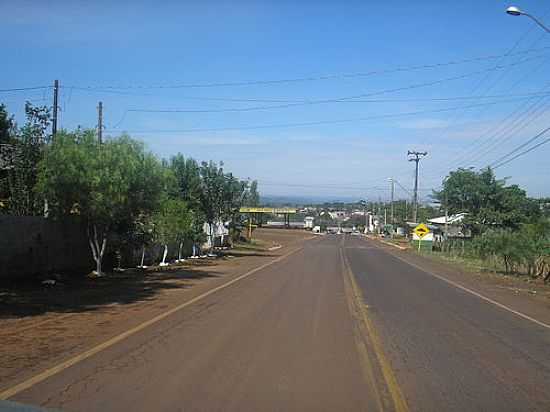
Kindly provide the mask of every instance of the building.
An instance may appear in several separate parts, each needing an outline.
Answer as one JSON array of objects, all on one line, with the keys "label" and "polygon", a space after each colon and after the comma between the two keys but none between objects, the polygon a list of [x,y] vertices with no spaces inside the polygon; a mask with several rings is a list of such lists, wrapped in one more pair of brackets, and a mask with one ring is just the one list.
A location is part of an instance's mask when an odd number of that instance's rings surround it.
[{"label": "building", "polygon": [[203,231],[207,236],[206,243],[202,246],[205,248],[212,248],[212,242],[216,246],[227,246],[229,231],[227,227],[223,222],[219,221],[219,222],[212,224],[212,231],[213,239],[210,238],[210,226],[206,221],[203,225]]},{"label": "building", "polygon": [[462,223],[467,215],[466,212],[461,213],[450,215],[447,218],[444,216],[428,219],[429,227],[432,228],[448,237],[463,238],[471,236],[471,231]]},{"label": "building", "polygon": [[313,229],[314,225],[314,222],[315,218],[310,216],[306,216],[304,220],[304,228],[309,230]]}]

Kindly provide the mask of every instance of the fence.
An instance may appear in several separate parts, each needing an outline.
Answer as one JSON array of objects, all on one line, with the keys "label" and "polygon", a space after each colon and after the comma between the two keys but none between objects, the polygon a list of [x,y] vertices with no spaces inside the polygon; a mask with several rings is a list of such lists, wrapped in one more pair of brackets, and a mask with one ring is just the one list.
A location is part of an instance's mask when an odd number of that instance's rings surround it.
[{"label": "fence", "polygon": [[67,218],[62,221],[56,221],[37,216],[0,216],[0,278],[14,277],[18,278],[51,273],[70,273],[77,272],[88,273],[94,266],[86,236],[85,228],[78,218]]}]

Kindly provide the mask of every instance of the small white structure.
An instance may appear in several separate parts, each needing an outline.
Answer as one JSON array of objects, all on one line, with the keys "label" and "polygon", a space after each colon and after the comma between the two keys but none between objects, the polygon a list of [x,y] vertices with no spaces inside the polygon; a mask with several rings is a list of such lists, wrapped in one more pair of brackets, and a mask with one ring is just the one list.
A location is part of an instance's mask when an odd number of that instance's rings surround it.
[{"label": "small white structure", "polygon": [[318,224],[316,227],[315,225],[312,229],[312,232],[315,233],[321,233],[321,228]]},{"label": "small white structure", "polygon": [[443,225],[446,223],[450,225],[461,223],[464,219],[467,214],[467,213],[463,212],[463,213],[454,214],[447,217],[447,223],[445,220],[445,216],[443,216],[431,219],[428,219],[428,222],[434,224],[439,225]]},{"label": "small white structure", "polygon": [[314,225],[314,222],[315,218],[310,216],[306,216],[304,220],[304,228],[307,229],[313,229]]},{"label": "small white structure", "polygon": [[207,239],[203,247],[211,249],[212,245],[217,246],[223,246],[225,243],[229,234],[229,231],[225,224],[221,221],[218,222],[213,224],[212,227],[212,232],[213,240],[211,237],[210,225],[206,222],[203,225],[203,232],[207,235]]}]

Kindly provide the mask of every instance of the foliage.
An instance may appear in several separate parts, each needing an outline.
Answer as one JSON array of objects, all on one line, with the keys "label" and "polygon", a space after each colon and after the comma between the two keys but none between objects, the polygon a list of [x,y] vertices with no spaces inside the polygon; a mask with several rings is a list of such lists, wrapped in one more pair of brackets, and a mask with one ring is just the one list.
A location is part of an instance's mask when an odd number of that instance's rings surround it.
[{"label": "foliage", "polygon": [[475,233],[480,233],[490,228],[501,228],[518,229],[522,224],[538,219],[540,212],[538,205],[534,200],[527,198],[526,192],[516,185],[507,186],[505,180],[497,180],[492,170],[488,168],[478,172],[467,169],[459,169],[450,173],[444,182],[442,191],[434,192],[434,197],[441,203],[443,207],[447,207],[450,214],[468,212],[468,222],[472,227]]},{"label": "foliage", "polygon": [[25,107],[26,123],[17,134],[12,143],[14,147],[12,164],[13,168],[9,171],[7,180],[8,184],[9,208],[9,213],[16,215],[35,215],[43,213],[45,210],[43,201],[37,197],[34,189],[38,179],[38,164],[42,159],[45,145],[51,137],[47,132],[50,122],[50,113],[48,107],[35,107],[28,102]]},{"label": "foliage", "polygon": [[0,144],[8,144],[12,143],[15,136],[16,130],[16,125],[13,116],[10,116],[4,104],[0,104]]},{"label": "foliage", "polygon": [[179,153],[170,159],[170,168],[175,178],[178,189],[178,196],[189,205],[190,208],[199,210],[201,202],[201,176],[198,163],[192,158],[185,159],[181,153]]},{"label": "foliage", "polygon": [[155,239],[161,244],[166,245],[170,243],[174,243],[181,242],[191,237],[193,229],[194,217],[192,212],[183,200],[166,198],[162,203],[159,210],[153,216]]},{"label": "foliage", "polygon": [[77,214],[84,217],[88,223],[88,233],[93,256],[96,261],[98,274],[101,274],[101,262],[109,236],[114,232],[122,232],[134,226],[135,222],[157,209],[164,185],[162,168],[156,157],[145,151],[143,145],[125,136],[110,140],[101,145],[97,141],[93,131],[78,131],[73,133],[61,132],[47,150],[46,155],[40,163],[40,177],[37,187],[39,193],[48,200],[52,216],[60,216],[70,214]]},{"label": "foliage", "polygon": [[250,184],[245,198],[244,203],[246,206],[255,207],[260,205],[260,196],[258,190],[258,182],[254,179]]}]

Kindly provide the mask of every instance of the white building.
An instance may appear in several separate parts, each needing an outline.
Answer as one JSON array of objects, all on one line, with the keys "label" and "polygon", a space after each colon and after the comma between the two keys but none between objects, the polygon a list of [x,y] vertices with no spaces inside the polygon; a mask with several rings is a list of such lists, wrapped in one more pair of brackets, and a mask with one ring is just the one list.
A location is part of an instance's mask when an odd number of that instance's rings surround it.
[{"label": "white building", "polygon": [[310,216],[306,216],[304,220],[304,228],[307,229],[313,229],[314,225],[314,222],[315,218]]},{"label": "white building", "polygon": [[212,233],[213,239],[211,239],[210,225],[206,221],[203,225],[203,232],[207,235],[207,239],[203,247],[211,248],[213,240],[214,246],[223,246],[227,241],[227,236],[229,235],[229,231],[226,225],[221,221],[213,224],[212,227]]}]

